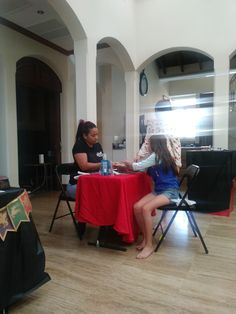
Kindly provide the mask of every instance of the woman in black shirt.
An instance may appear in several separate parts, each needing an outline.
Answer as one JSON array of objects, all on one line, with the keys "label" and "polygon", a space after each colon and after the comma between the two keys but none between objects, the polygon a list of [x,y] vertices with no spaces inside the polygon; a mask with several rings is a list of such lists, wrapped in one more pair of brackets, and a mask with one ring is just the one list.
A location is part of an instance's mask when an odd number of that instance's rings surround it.
[{"label": "woman in black shirt", "polygon": [[73,147],[72,152],[74,160],[74,168],[73,173],[71,173],[69,182],[67,186],[67,192],[69,196],[75,199],[77,182],[73,177],[78,175],[78,171],[86,172],[90,173],[99,171],[100,169],[101,161],[103,157],[103,150],[101,145],[98,141],[98,130],[96,125],[90,121],[86,121],[80,120],[77,131],[76,136],[75,143]]}]

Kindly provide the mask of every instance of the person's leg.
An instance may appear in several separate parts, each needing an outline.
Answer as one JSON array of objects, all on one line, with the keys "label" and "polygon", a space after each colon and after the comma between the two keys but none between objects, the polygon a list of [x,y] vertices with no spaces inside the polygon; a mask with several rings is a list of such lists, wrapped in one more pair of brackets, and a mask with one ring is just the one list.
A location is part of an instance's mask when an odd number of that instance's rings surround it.
[{"label": "person's leg", "polygon": [[143,206],[148,202],[156,197],[154,194],[150,193],[149,193],[139,200],[138,202],[134,204],[134,212],[135,218],[141,231],[143,237],[140,243],[136,246],[137,250],[141,250],[144,248],[145,244],[145,228],[143,216],[142,211]]},{"label": "person's leg", "polygon": [[72,185],[73,184],[68,183],[66,189],[66,190],[68,197],[69,197],[75,200],[76,196],[76,190],[77,186],[76,184]]},{"label": "person's leg", "polygon": [[[76,198],[76,194],[77,184],[73,185],[72,185],[69,183],[68,182],[66,189],[66,190],[68,197],[69,197],[75,200]],[[78,220],[77,225],[77,230],[79,234],[80,239],[81,241],[86,230],[86,223],[82,222],[79,222]]]},{"label": "person's leg", "polygon": [[144,229],[145,245],[143,249],[137,256],[137,258],[141,259],[146,258],[152,254],[153,253],[152,234],[152,218],[151,214],[153,210],[161,206],[169,204],[170,200],[164,195],[160,195],[156,196],[148,202],[144,204],[142,208],[142,212],[144,224]]}]

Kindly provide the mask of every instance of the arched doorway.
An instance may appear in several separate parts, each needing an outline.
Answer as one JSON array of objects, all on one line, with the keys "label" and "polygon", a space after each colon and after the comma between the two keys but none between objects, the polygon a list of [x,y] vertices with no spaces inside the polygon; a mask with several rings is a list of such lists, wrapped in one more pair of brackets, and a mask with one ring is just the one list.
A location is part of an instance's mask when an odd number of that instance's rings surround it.
[{"label": "arched doorway", "polygon": [[126,86],[125,73],[134,71],[134,66],[128,53],[124,46],[116,38],[106,37],[97,42],[97,58],[96,62],[97,66],[97,123],[100,131],[103,148],[109,159],[116,160],[123,160],[127,159],[126,138],[127,133],[126,123],[129,123],[129,117],[127,122],[126,109],[126,105],[127,91]]},{"label": "arched doorway", "polygon": [[[39,154],[44,154],[44,162],[48,164],[48,173],[54,174],[53,169],[55,164],[60,163],[61,159],[60,118],[60,94],[62,91],[61,83],[58,77],[50,67],[38,59],[30,57],[24,57],[17,62],[16,67],[16,91],[17,113],[18,149],[19,171],[19,182],[20,186],[28,188],[34,188],[42,181],[43,172],[41,167],[36,167],[39,163]],[[52,189],[54,186],[53,174],[49,179],[47,187]]]}]

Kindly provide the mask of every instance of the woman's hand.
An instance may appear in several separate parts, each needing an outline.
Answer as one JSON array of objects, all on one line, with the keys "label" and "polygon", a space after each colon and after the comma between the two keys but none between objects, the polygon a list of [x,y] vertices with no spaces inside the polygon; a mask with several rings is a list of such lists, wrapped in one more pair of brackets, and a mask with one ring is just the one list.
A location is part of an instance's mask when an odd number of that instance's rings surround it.
[{"label": "woman's hand", "polygon": [[133,162],[125,161],[122,163],[125,165],[128,170],[133,170],[132,163]]},{"label": "woman's hand", "polygon": [[112,163],[113,169],[115,168],[120,172],[127,172],[128,169],[125,163],[126,162],[114,162]]}]

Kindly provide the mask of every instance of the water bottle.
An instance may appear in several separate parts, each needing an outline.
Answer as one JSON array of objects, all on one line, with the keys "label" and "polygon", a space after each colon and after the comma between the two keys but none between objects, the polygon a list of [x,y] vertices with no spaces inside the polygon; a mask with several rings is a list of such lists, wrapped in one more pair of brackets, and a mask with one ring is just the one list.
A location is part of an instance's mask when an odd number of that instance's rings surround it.
[{"label": "water bottle", "polygon": [[101,175],[107,176],[105,175],[110,175],[110,171],[111,167],[110,166],[110,162],[107,158],[105,153],[103,154],[103,158],[101,162]]}]

